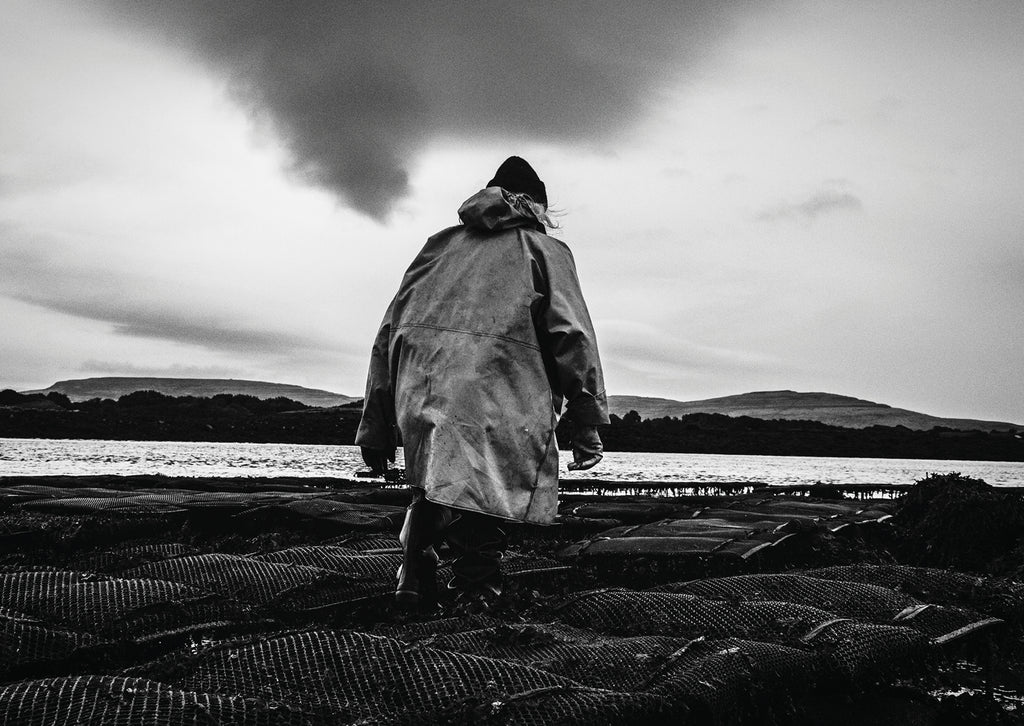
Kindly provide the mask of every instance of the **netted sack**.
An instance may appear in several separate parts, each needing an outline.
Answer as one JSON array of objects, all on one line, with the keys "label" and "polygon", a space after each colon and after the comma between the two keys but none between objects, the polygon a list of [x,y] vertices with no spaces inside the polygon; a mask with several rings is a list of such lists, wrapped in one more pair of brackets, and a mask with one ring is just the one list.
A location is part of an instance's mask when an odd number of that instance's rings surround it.
[{"label": "netted sack", "polygon": [[668,584],[655,589],[667,592],[686,593],[705,597],[736,600],[765,600],[784,601],[812,606],[839,616],[877,621],[891,620],[906,608],[921,604],[918,600],[897,591],[876,585],[816,578],[805,575],[775,573],[771,574],[752,574]]},{"label": "netted sack", "polygon": [[362,532],[351,532],[325,540],[322,544],[339,546],[365,553],[380,551],[394,554],[402,552],[402,545],[396,535]]},{"label": "netted sack", "polygon": [[365,554],[344,547],[325,545],[310,545],[290,548],[253,556],[253,558],[267,562],[293,564],[319,568],[367,577],[377,580],[394,580],[396,572],[402,562],[402,554]]},{"label": "netted sack", "polygon": [[826,659],[831,670],[853,681],[881,681],[912,665],[919,664],[933,652],[929,637],[911,628],[864,623],[846,619],[836,619],[822,624],[802,638],[803,642],[811,646]]},{"label": "netted sack", "polygon": [[965,607],[1004,619],[1019,626],[1024,618],[1024,584],[1004,579],[967,574],[945,569],[888,564],[884,565],[853,565],[829,567],[805,571],[806,575],[822,579],[869,583],[897,590],[925,602]]},{"label": "netted sack", "polygon": [[953,606],[942,606],[930,604],[923,604],[917,606],[909,607],[893,619],[895,623],[912,628],[930,637],[935,645],[946,645],[970,637],[989,634],[995,629],[1001,629],[1006,624],[1004,620],[992,617],[987,617],[974,611]]},{"label": "netted sack", "polygon": [[[177,674],[161,664],[161,676],[183,689],[236,694],[280,701],[340,722],[372,721],[437,723],[471,715],[486,716],[502,709],[502,704],[519,702],[525,723],[588,722],[580,716],[594,710],[594,703],[609,699],[621,704],[616,712],[621,721],[647,716],[662,706],[659,698],[635,697],[586,688],[569,679],[508,661],[448,652],[420,645],[411,646],[394,639],[349,631],[307,630],[268,638],[235,646],[230,643],[204,651],[183,663]],[[564,698],[534,700],[529,708],[516,698],[544,689],[558,689]]]},{"label": "netted sack", "polygon": [[49,573],[19,573],[38,577],[23,579],[16,609],[45,621],[100,636],[138,638],[172,630],[204,629],[211,623],[244,618],[243,614],[236,605],[220,596],[179,583],[147,578],[90,578],[85,575],[57,571]]},{"label": "netted sack", "polygon": [[367,579],[310,566],[269,562],[257,558],[217,553],[169,559],[144,565],[124,572],[126,576],[159,578],[181,583],[224,595],[261,608],[282,611],[311,608],[362,596]]},{"label": "netted sack", "polygon": [[692,710],[699,714],[699,722],[730,723],[764,708],[782,712],[794,692],[802,689],[818,668],[818,658],[812,653],[780,645],[732,639],[714,641],[656,636],[613,637],[562,624],[506,624],[435,637],[422,641],[435,648],[513,661],[568,677],[583,684],[612,690],[656,694],[665,700],[668,713],[681,717]]},{"label": "netted sack", "polygon": [[337,545],[302,545],[252,556],[266,561],[298,564],[329,569],[336,569],[339,564],[343,570],[352,557],[361,554],[358,550]]},{"label": "netted sack", "polygon": [[260,699],[192,692],[174,688],[162,683],[138,678],[125,678],[113,676],[73,676],[24,681],[0,687],[0,726],[191,726],[210,723],[226,726],[305,726],[311,723],[308,717],[278,704],[272,704]]},{"label": "netted sack", "polygon": [[1003,622],[965,609],[926,604],[899,591],[877,585],[820,578],[794,574],[761,574],[699,580],[662,586],[659,590],[737,601],[774,600],[810,605],[839,616],[883,624],[906,626],[918,631],[938,642],[945,643],[979,632]]},{"label": "netted sack", "polygon": [[168,504],[184,508],[192,512],[204,513],[219,511],[225,514],[240,513],[254,508],[276,504],[314,496],[315,495],[290,492],[268,491],[210,491],[206,492],[190,490],[162,490],[138,495],[140,501]]},{"label": "netted sack", "polygon": [[621,634],[647,633],[758,640],[813,648],[825,658],[828,667],[850,677],[870,676],[874,663],[896,666],[924,657],[930,652],[931,644],[927,636],[911,629],[862,623],[809,606],[777,601],[727,601],[706,599],[694,595],[623,590],[604,590],[578,594],[552,609],[550,615],[563,622],[608,633]]},{"label": "netted sack", "polygon": [[659,634],[693,638],[702,636],[710,638],[733,637],[775,641],[796,639],[823,622],[833,619],[833,614],[812,607],[782,602],[729,602],[704,598],[694,595],[619,589],[579,592],[549,610],[550,617],[566,623],[605,633],[622,635],[641,634]]},{"label": "netted sack", "polygon": [[686,643],[685,639],[657,636],[613,637],[562,624],[525,623],[492,625],[481,628],[431,637],[420,642],[438,649],[513,661],[565,676],[588,686],[628,691],[643,690],[676,650]]},{"label": "netted sack", "polygon": [[6,607],[18,611],[25,611],[27,603],[40,597],[40,593],[45,593],[74,582],[101,580],[108,578],[84,572],[41,567],[41,568],[24,569],[17,567],[6,571],[0,571],[0,607]]},{"label": "netted sack", "polygon": [[0,607],[0,680],[22,676],[28,671],[48,663],[68,661],[83,649],[94,646],[98,640],[89,634],[49,625],[27,615]]},{"label": "netted sack", "polygon": [[101,550],[79,555],[69,559],[66,565],[72,569],[94,572],[113,573],[151,562],[199,553],[198,549],[192,545],[176,542],[152,543],[135,544]]},{"label": "netted sack", "polygon": [[692,709],[695,723],[730,724],[753,723],[787,723],[808,690],[818,683],[828,665],[815,653],[779,644],[737,639],[708,640],[699,638],[686,644],[672,655],[670,666],[650,681],[649,692],[669,698],[674,702],[681,699]]},{"label": "netted sack", "polygon": [[122,518],[182,515],[185,509],[165,501],[146,501],[135,495],[129,495],[119,492],[113,496],[75,496],[27,501],[18,505],[22,510],[61,515],[77,515],[104,516]]}]

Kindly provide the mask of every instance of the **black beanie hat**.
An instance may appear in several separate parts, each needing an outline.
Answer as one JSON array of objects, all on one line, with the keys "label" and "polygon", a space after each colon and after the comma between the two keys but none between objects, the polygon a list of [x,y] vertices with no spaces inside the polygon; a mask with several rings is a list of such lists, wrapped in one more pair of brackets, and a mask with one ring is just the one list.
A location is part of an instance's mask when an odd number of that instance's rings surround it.
[{"label": "black beanie hat", "polygon": [[535,201],[547,207],[548,202],[545,186],[529,163],[517,156],[510,156],[500,165],[492,179],[488,182],[487,186],[499,186],[510,192],[527,194]]}]

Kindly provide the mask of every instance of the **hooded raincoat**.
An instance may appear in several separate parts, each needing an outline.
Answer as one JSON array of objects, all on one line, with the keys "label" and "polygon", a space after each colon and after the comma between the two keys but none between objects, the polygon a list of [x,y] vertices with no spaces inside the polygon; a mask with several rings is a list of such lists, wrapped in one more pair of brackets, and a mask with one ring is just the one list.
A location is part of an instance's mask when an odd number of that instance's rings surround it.
[{"label": "hooded raincoat", "polygon": [[407,483],[425,490],[426,498],[435,503],[518,521],[547,524],[555,517],[557,502],[558,454],[554,431],[564,401],[575,424],[589,426],[608,423],[606,397],[595,335],[569,247],[542,232],[544,228],[514,196],[498,187],[488,187],[467,200],[458,211],[463,223],[432,236],[409,267],[381,325],[371,355],[364,408],[355,443],[372,448],[391,449],[400,441],[404,447]]}]

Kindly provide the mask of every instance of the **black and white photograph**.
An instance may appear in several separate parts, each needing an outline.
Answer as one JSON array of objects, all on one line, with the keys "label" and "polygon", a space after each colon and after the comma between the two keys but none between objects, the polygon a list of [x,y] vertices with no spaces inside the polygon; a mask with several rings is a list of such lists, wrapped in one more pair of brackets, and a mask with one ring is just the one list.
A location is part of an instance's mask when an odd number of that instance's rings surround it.
[{"label": "black and white photograph", "polygon": [[749,726],[948,726],[1024,724],[1024,1],[1020,0],[655,0],[635,3],[568,0],[0,0],[0,726],[670,725]]}]

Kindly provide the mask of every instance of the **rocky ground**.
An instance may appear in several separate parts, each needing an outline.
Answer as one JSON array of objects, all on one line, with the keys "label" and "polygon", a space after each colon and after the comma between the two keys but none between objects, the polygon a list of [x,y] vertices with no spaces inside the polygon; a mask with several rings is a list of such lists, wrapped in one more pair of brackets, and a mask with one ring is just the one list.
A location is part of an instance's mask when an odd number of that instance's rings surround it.
[{"label": "rocky ground", "polygon": [[0,724],[146,724],[523,723],[908,724],[1017,723],[1022,721],[1024,507],[1020,494],[953,475],[922,481],[900,499],[855,499],[839,490],[662,497],[565,495],[554,527],[517,527],[505,564],[506,592],[486,609],[443,598],[439,610],[408,615],[391,609],[390,592],[401,555],[396,537],[408,492],[363,481],[292,479],[169,479],[161,477],[0,478]]}]

